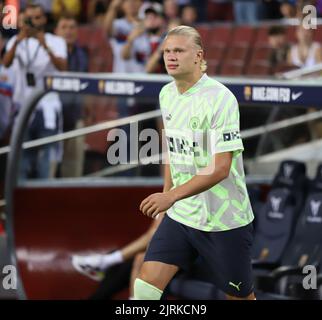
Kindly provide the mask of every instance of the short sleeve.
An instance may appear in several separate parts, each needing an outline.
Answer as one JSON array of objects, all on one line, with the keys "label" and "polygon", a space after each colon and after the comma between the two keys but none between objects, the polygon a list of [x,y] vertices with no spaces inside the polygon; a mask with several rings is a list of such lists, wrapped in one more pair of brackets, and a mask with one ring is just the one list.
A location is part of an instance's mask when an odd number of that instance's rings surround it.
[{"label": "short sleeve", "polygon": [[234,95],[227,89],[225,89],[216,96],[214,103],[214,112],[211,119],[210,129],[211,143],[211,153],[213,154],[232,151],[244,151],[243,145],[240,134],[240,127],[239,106],[237,101]]},{"label": "short sleeve", "polygon": [[5,49],[6,52],[8,52],[13,46],[17,38],[16,34],[15,36],[11,37],[7,43]]},{"label": "short sleeve", "polygon": [[56,36],[54,41],[49,41],[47,42],[54,55],[60,58],[67,59],[67,45],[64,39],[60,37]]}]

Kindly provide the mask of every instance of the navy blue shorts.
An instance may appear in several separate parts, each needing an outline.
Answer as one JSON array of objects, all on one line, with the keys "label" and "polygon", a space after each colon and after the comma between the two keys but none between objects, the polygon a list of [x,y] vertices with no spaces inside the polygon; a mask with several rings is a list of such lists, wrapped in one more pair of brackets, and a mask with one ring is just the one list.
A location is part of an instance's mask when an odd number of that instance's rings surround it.
[{"label": "navy blue shorts", "polygon": [[[145,256],[145,261],[157,261],[177,266],[181,269],[188,271],[197,265],[203,265],[199,269],[203,274],[203,278],[208,281],[213,283],[226,294],[238,297],[247,297],[253,290],[253,278],[251,260],[251,249],[253,238],[253,228],[252,224],[226,231],[216,232],[207,232],[195,229],[182,224],[172,219],[166,215],[151,240]],[[196,262],[202,261],[202,264]]]}]

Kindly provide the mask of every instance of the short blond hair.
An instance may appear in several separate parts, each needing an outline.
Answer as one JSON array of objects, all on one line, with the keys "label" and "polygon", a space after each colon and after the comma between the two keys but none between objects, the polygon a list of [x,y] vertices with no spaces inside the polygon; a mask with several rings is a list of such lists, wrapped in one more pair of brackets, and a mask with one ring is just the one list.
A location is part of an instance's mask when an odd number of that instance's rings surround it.
[{"label": "short blond hair", "polygon": [[[193,41],[194,45],[199,49],[203,50],[203,45],[201,37],[198,31],[194,28],[189,26],[181,25],[170,30],[167,34],[166,39],[167,37],[176,35],[177,36],[183,36],[190,37]],[[207,68],[207,63],[205,59],[202,59],[200,68],[203,73],[206,72]]]}]

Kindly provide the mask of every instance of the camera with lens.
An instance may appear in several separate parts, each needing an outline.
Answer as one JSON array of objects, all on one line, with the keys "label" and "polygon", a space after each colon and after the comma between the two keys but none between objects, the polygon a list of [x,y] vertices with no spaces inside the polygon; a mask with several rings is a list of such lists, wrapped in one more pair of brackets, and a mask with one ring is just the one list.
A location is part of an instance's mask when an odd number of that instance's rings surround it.
[{"label": "camera with lens", "polygon": [[36,28],[35,27],[33,23],[32,18],[28,17],[29,18],[24,19],[24,23],[28,26],[32,28]]}]

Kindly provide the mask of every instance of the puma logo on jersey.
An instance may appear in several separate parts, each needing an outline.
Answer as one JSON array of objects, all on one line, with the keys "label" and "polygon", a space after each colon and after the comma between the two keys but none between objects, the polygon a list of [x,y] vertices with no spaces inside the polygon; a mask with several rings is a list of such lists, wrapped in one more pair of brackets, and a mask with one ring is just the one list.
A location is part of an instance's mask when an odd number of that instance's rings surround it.
[{"label": "puma logo on jersey", "polygon": [[237,291],[240,291],[240,285],[243,283],[241,282],[237,283],[239,284],[234,284],[233,282],[229,282],[229,285],[237,289]]}]

